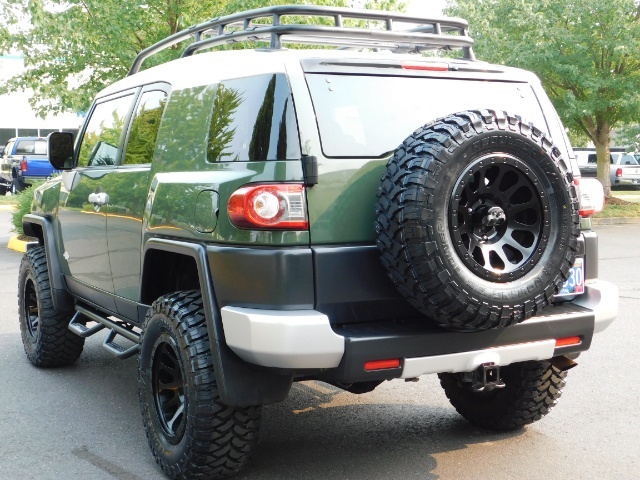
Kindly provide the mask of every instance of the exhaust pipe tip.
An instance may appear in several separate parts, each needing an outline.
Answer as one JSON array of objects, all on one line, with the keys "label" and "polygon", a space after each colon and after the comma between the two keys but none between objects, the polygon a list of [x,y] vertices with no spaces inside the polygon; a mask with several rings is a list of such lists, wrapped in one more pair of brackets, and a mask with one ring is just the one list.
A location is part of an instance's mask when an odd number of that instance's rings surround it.
[{"label": "exhaust pipe tip", "polygon": [[565,372],[577,366],[579,364],[565,355],[561,355],[552,358],[548,360],[551,365],[561,371]]}]

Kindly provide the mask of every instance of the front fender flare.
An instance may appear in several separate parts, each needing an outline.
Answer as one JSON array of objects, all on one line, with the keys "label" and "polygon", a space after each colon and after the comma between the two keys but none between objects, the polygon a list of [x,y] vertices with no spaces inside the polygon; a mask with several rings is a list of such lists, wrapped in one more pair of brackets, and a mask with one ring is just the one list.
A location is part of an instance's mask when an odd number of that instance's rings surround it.
[{"label": "front fender flare", "polygon": [[74,302],[73,298],[68,291],[66,282],[60,266],[59,258],[57,252],[56,242],[52,220],[48,217],[32,214],[25,214],[22,221],[24,234],[38,239],[38,244],[45,247],[50,284],[51,291],[54,308],[59,312],[73,310]]}]

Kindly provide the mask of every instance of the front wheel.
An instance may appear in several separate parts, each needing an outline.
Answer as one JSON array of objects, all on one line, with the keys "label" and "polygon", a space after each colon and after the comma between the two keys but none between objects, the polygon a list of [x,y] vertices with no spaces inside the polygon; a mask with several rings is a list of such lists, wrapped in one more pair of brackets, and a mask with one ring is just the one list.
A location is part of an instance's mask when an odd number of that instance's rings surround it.
[{"label": "front wheel", "polygon": [[504,388],[487,391],[474,391],[470,383],[464,382],[462,374],[456,373],[442,373],[438,375],[442,386],[450,402],[462,416],[471,423],[484,428],[496,430],[514,430],[539,420],[550,412],[560,398],[565,382],[566,374],[545,361],[529,361],[509,365],[501,369],[501,378],[505,385]]},{"label": "front wheel", "polygon": [[84,338],[77,336],[67,328],[74,312],[59,312],[55,310],[52,299],[45,248],[39,247],[29,250],[24,256],[20,266],[18,283],[19,321],[24,349],[28,359],[33,365],[40,367],[52,367],[69,365],[76,361],[83,349],[84,343]]},{"label": "front wheel", "polygon": [[190,478],[215,479],[230,476],[238,472],[248,461],[258,437],[261,411],[260,406],[240,408],[228,406],[221,403],[214,372],[201,294],[195,291],[175,293],[161,297],[152,304],[144,321],[138,367],[139,395],[145,429],[151,450],[157,462],[169,477],[183,479]]}]

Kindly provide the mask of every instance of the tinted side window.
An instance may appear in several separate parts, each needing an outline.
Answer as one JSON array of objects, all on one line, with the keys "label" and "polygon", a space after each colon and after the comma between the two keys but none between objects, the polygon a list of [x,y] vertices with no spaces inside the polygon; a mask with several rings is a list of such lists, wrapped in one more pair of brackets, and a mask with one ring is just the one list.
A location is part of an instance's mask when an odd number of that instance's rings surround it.
[{"label": "tinted side window", "polygon": [[207,157],[210,162],[227,161],[248,161],[300,159],[300,150],[297,126],[292,98],[286,76],[282,74],[273,74],[226,81],[218,85],[209,132]]},{"label": "tinted side window", "polygon": [[140,164],[151,163],[156,143],[157,136],[161,118],[166,104],[167,94],[163,91],[148,91],[142,95],[131,124],[131,128],[128,141],[125,155],[124,164]]},{"label": "tinted side window", "polygon": [[126,117],[131,105],[133,93],[125,96],[97,104],[92,113],[86,128],[80,149],[78,166],[102,166],[115,165],[120,153],[120,141]]}]

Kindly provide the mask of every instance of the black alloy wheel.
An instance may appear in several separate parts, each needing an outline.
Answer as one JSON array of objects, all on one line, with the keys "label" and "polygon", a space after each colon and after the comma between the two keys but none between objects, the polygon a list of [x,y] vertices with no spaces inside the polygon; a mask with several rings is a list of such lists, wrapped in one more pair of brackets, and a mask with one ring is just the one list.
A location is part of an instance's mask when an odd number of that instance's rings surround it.
[{"label": "black alloy wheel", "polygon": [[198,478],[212,480],[236,475],[248,461],[257,442],[261,411],[261,406],[235,407],[222,403],[217,385],[216,372],[212,363],[212,354],[202,297],[199,291],[182,291],[162,296],[153,302],[143,323],[138,361],[139,399],[148,441],[154,458],[168,477],[176,479]]},{"label": "black alloy wheel", "polygon": [[23,296],[24,300],[22,307],[28,334],[30,335],[32,339],[37,339],[39,331],[40,319],[37,294],[32,279],[28,278],[23,287]]},{"label": "black alloy wheel", "polygon": [[470,270],[480,277],[499,282],[512,281],[522,277],[535,266],[547,245],[549,234],[550,205],[537,175],[515,156],[506,154],[488,154],[472,163],[456,182],[450,202],[449,228],[456,252]]},{"label": "black alloy wheel", "polygon": [[175,343],[170,337],[163,335],[157,340],[153,354],[152,381],[153,394],[161,425],[168,440],[172,443],[178,443],[184,434],[185,428],[185,388],[183,376],[176,351]]}]

